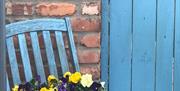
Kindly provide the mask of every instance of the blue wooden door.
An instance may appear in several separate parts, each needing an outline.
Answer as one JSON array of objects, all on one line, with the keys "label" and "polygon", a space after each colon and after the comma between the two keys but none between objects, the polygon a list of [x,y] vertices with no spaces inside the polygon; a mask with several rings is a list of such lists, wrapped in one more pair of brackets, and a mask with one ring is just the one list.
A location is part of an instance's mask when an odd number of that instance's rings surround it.
[{"label": "blue wooden door", "polygon": [[102,42],[101,51],[101,79],[107,82],[107,88],[111,91],[180,91],[180,86],[178,86],[180,83],[180,0],[102,0]]}]

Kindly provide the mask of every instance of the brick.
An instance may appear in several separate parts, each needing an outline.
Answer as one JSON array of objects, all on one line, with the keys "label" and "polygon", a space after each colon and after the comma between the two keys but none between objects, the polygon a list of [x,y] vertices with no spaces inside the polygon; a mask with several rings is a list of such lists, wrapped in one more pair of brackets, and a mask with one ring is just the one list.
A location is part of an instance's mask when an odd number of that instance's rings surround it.
[{"label": "brick", "polygon": [[8,2],[7,2],[5,6],[6,8],[6,13],[7,15],[11,15],[12,13],[12,3]]},{"label": "brick", "polygon": [[85,18],[81,18],[75,17],[76,18],[72,18],[71,21],[73,30],[76,31],[88,32],[93,31],[100,31],[101,29],[101,24],[100,19]]},{"label": "brick", "polygon": [[22,62],[21,55],[19,50],[16,50],[16,54],[17,62],[18,64],[22,64]]},{"label": "brick", "polygon": [[22,4],[13,4],[12,7],[12,14],[15,15],[24,15],[24,5]]},{"label": "brick", "polygon": [[67,3],[41,3],[36,6],[36,11],[39,15],[44,16],[60,16],[71,15],[75,13],[76,9],[76,5],[75,4]]},{"label": "brick", "polygon": [[98,15],[99,13],[99,7],[97,3],[88,3],[90,4],[85,3],[87,4],[83,4],[82,10],[82,14],[85,15]]},{"label": "brick", "polygon": [[80,70],[82,74],[92,74],[93,75],[93,79],[97,80],[100,79],[100,69],[99,65],[81,65]]},{"label": "brick", "polygon": [[100,47],[100,33],[97,33],[93,34],[87,34],[82,37],[80,43],[85,46],[88,47]]},{"label": "brick", "polygon": [[16,35],[13,37],[14,45],[16,49],[19,48],[18,39],[17,35]]},{"label": "brick", "polygon": [[26,41],[27,47],[30,48],[31,48],[32,44],[31,46],[31,38],[29,33],[25,33]]},{"label": "brick", "polygon": [[79,48],[78,52],[78,56],[80,64],[81,63],[99,63],[100,59],[100,52],[97,50],[91,50],[85,49],[87,50],[80,50]]},{"label": "brick", "polygon": [[32,5],[30,4],[25,4],[24,9],[24,15],[32,15],[33,14]]},{"label": "brick", "polygon": [[15,3],[17,4],[12,4],[12,15],[32,15],[32,4],[30,3]]}]

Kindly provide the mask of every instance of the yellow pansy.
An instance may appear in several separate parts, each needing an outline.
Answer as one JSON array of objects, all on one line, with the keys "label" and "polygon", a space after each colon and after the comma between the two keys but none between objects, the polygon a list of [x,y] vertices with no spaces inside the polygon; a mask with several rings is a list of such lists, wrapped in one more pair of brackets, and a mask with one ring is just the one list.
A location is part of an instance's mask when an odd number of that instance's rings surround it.
[{"label": "yellow pansy", "polygon": [[53,91],[58,91],[58,88],[56,86]]},{"label": "yellow pansy", "polygon": [[15,85],[13,89],[12,87],[12,91],[18,91],[19,86],[17,85]]},{"label": "yellow pansy", "polygon": [[53,88],[49,88],[49,89],[45,87],[44,87],[39,90],[41,91],[58,91],[58,88],[57,87]]},{"label": "yellow pansy", "polygon": [[41,91],[47,91],[49,90],[45,87],[44,87],[39,90]]},{"label": "yellow pansy", "polygon": [[57,87],[53,88],[49,88],[48,91],[58,91]]},{"label": "yellow pansy", "polygon": [[89,87],[93,84],[92,75],[90,74],[84,74],[86,75],[82,75],[81,80],[81,82],[79,83],[81,83],[83,87]]},{"label": "yellow pansy", "polygon": [[73,83],[78,83],[79,82],[81,78],[81,74],[78,72],[76,72],[69,77],[69,81]]},{"label": "yellow pansy", "polygon": [[49,75],[48,78],[48,82],[50,82],[52,80],[57,80],[57,78],[53,75]]},{"label": "yellow pansy", "polygon": [[50,84],[52,83],[49,84],[50,88],[54,87],[54,84]]},{"label": "yellow pansy", "polygon": [[49,88],[49,90],[47,91],[54,91],[54,89],[53,88]]},{"label": "yellow pansy", "polygon": [[63,76],[65,79],[68,75],[70,77],[71,76],[71,72],[66,72]]}]

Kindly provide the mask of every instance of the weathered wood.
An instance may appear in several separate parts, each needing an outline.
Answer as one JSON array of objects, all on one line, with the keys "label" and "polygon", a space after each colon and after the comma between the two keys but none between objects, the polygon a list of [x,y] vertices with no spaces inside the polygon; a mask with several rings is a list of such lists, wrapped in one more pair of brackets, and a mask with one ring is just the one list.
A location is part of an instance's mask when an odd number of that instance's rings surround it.
[{"label": "weathered wood", "polygon": [[45,46],[47,59],[48,59],[49,68],[50,74],[55,75],[57,77],[58,77],[56,65],[54,54],[51,40],[50,33],[49,31],[43,31],[43,35]]},{"label": "weathered wood", "polygon": [[38,37],[37,32],[30,32],[31,39],[32,43],[33,52],[35,60],[35,63],[37,70],[38,75],[41,77],[41,81],[44,82],[46,82],[46,78],[44,69],[42,60],[41,53],[39,45]]},{"label": "weathered wood", "polygon": [[133,44],[132,65],[132,90],[135,91],[154,91],[155,85],[155,58],[156,50],[155,52],[156,47],[155,43],[156,33],[156,0],[134,0],[133,3],[133,42],[132,46]]},{"label": "weathered wood", "polygon": [[7,73],[6,74],[6,85],[7,89],[6,87],[7,90],[5,91],[10,91],[10,88],[9,81]]},{"label": "weathered wood", "polygon": [[[56,39],[59,56],[60,61],[63,73],[70,70],[69,69],[68,62],[66,52],[62,34],[62,32],[68,33],[68,38],[70,42],[70,49],[72,53],[73,60],[72,60],[75,67],[76,71],[79,71],[79,66],[77,56],[77,54],[74,42],[72,31],[70,24],[70,20],[68,19],[35,19],[33,20],[23,21],[15,23],[10,24],[5,27],[9,30],[6,33],[7,45],[10,62],[11,70],[15,73],[12,73],[13,77],[14,84],[20,83],[18,67],[17,62],[16,55],[14,47],[13,38],[14,36],[12,35],[17,35],[20,48],[20,51],[22,59],[26,81],[28,81],[32,79],[32,74],[30,61],[26,42],[25,33],[30,33],[32,46],[33,51],[34,55],[35,63],[37,72],[41,77],[42,82],[45,82],[46,78],[44,69],[43,64],[40,47],[39,44],[37,32],[42,32],[45,46],[46,54],[48,62],[50,74],[54,75],[57,77],[58,77],[57,70],[54,53],[50,35],[50,32],[55,32],[55,37]],[[37,27],[35,26],[41,26],[41,28]],[[44,29],[45,30],[40,30],[40,29]],[[67,23],[69,24],[64,24]],[[52,23],[52,27],[51,25]]]},{"label": "weathered wood", "polygon": [[5,59],[6,61],[6,57],[5,53],[6,55],[5,49],[6,51],[5,42],[5,0],[0,0],[0,89],[3,91],[3,90],[6,91],[6,83],[5,85],[6,81],[6,76],[3,74],[6,74],[5,69],[6,65],[5,67],[6,62]]},{"label": "weathered wood", "polygon": [[6,26],[6,37],[12,36],[18,34],[27,32],[40,31],[44,30],[45,31],[52,31],[50,30],[55,31],[53,30],[60,31],[67,31],[65,21],[62,19],[36,19],[32,20],[28,20],[15,23],[9,24]]},{"label": "weathered wood", "polygon": [[64,73],[70,70],[69,69],[67,58],[66,53],[66,52],[63,39],[62,32],[56,31],[55,33],[57,46],[58,50],[59,57],[61,65],[62,71]]},{"label": "weathered wood", "polygon": [[79,64],[77,56],[77,52],[75,47],[74,38],[72,37],[74,37],[72,32],[71,23],[70,25],[70,20],[67,16],[65,19],[67,29],[68,37],[70,47],[71,51],[70,49],[72,57],[73,66],[73,68],[74,66],[76,71],[80,71]]},{"label": "weathered wood", "polygon": [[32,78],[31,63],[30,65],[29,55],[26,43],[25,34],[20,34],[19,33],[18,38],[20,49],[20,51],[22,59],[24,70],[26,81],[30,81]]},{"label": "weathered wood", "polygon": [[9,64],[10,62],[11,71],[14,85],[15,84],[20,84],[21,83],[19,71],[17,61],[15,50],[14,46],[13,37],[8,38],[6,40],[7,50],[9,58]]},{"label": "weathered wood", "polygon": [[[106,0],[102,0],[102,21],[101,58],[101,71],[102,79],[108,79],[109,89],[111,91],[126,91],[125,87],[128,86],[125,81],[131,80],[130,84],[130,88],[127,90],[134,91],[180,91],[179,83],[180,84],[179,76],[180,78],[180,55],[179,57],[180,51],[180,0]],[[123,60],[121,63],[119,62],[124,55],[130,57],[132,61],[131,70],[130,74],[126,74],[128,67]],[[130,34],[132,34],[132,40],[133,41],[129,42],[130,35],[127,34],[128,30],[124,27],[130,28],[129,24],[132,24],[133,28]],[[132,54],[129,56],[127,48],[131,45]],[[128,18],[127,17],[131,14],[127,13],[132,9],[132,17]],[[128,22],[130,18],[131,18],[132,18],[132,22]],[[128,5],[124,3],[129,1]],[[108,21],[110,15],[110,23]],[[110,6],[110,12],[108,9]],[[126,40],[125,42],[121,40]],[[127,45],[124,47],[125,43]],[[110,39],[110,43],[108,42]],[[103,67],[109,68],[107,69]],[[108,22],[110,25],[109,27]]]},{"label": "weathered wood", "polygon": [[176,6],[175,4],[176,8],[176,9],[175,13],[176,11],[175,16],[175,49],[174,50],[175,56],[174,71],[174,91],[180,91],[180,85],[179,87],[180,81],[180,0],[176,0]]},{"label": "weathered wood", "polygon": [[130,91],[131,89],[131,63],[132,45],[132,0],[121,0],[115,1],[117,0],[114,0],[110,1],[110,11],[113,13],[110,13],[110,59],[109,84],[109,91]]},{"label": "weathered wood", "polygon": [[102,21],[101,26],[102,24],[101,40],[101,69],[104,69],[102,70],[101,71],[101,81],[105,81],[107,83],[105,84],[107,89],[108,89],[108,83],[109,85],[108,78],[109,80],[108,76],[109,78],[108,72],[109,74],[109,46],[108,48],[109,44],[109,27],[108,29],[109,25],[109,11],[108,13],[109,9],[109,5],[108,0],[103,0],[101,1],[102,5]]},{"label": "weathered wood", "polygon": [[157,46],[156,61],[156,87],[155,91],[171,91],[173,87],[172,80],[172,75],[173,67],[172,69],[173,61],[173,50],[174,46],[173,44],[174,38],[173,34],[174,36],[174,0],[158,0],[157,15],[157,43],[156,48]]}]

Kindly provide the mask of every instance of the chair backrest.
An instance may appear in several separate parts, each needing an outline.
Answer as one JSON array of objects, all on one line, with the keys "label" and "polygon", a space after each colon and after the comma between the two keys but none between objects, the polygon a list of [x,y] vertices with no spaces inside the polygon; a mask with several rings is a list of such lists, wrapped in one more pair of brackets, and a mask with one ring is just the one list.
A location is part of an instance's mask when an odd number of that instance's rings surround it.
[{"label": "chair backrest", "polygon": [[[37,74],[41,76],[41,81],[44,82],[46,81],[45,69],[43,64],[44,62],[41,49],[40,46],[40,40],[38,36],[39,32],[40,32],[43,37],[42,38],[44,42],[45,52],[49,70],[49,74],[52,74],[58,77],[57,63],[55,58],[55,54],[52,41],[51,34],[52,33],[54,33],[56,47],[58,52],[58,58],[60,65],[62,73],[64,73],[69,70],[70,67],[67,58],[65,44],[63,38],[63,32],[65,32],[68,38],[69,44],[69,48],[72,60],[71,62],[75,71],[79,71],[79,65],[74,41],[73,36],[72,30],[69,18],[59,19],[51,19],[47,18],[49,19],[38,19],[22,21],[6,25],[6,38],[7,50],[11,76],[13,81],[13,84],[17,84],[21,83],[21,79],[20,74],[22,74],[19,70],[19,63],[17,57],[17,53],[15,48],[15,44],[14,37],[16,36],[18,40],[19,48],[20,53],[25,77],[25,81],[30,81],[33,77],[32,69],[32,65],[35,65]],[[29,49],[27,45],[28,42],[26,37],[26,33],[29,33],[31,42],[31,45],[34,57],[34,64],[31,64],[31,62],[28,51]],[[7,82],[8,84],[9,86],[9,82]],[[9,75],[8,73],[7,76]]]}]

